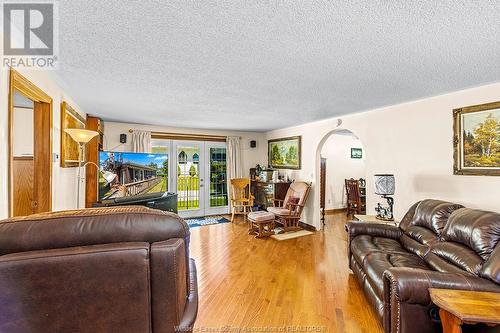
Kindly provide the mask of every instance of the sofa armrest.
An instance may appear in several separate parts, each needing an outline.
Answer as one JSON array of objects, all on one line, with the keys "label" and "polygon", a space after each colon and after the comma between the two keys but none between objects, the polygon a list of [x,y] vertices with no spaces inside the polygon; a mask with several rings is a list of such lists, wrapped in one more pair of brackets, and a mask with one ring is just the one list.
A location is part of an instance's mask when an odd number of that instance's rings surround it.
[{"label": "sofa armrest", "polygon": [[414,316],[417,311],[423,316],[428,316],[429,323],[431,320],[428,314],[429,309],[433,306],[428,289],[433,288],[452,289],[478,291],[500,292],[500,286],[486,279],[470,275],[455,273],[449,273],[402,267],[395,267],[387,270],[383,273],[384,289],[384,302],[385,306],[384,319],[384,327],[391,327],[390,332],[404,332],[405,323],[401,319],[406,317],[405,310],[406,312],[405,304],[408,305],[408,313],[412,312]]},{"label": "sofa armrest", "polygon": [[190,281],[189,292],[183,316],[182,317],[179,326],[180,331],[185,332],[192,332],[195,320],[196,320],[198,309],[198,293],[197,276],[197,272],[195,262],[193,259],[190,259],[189,269],[190,275]]},{"label": "sofa armrest", "polygon": [[345,227],[348,234],[348,258],[350,264],[351,252],[351,243],[353,239],[357,236],[362,235],[369,235],[373,236],[389,238],[394,239],[399,239],[402,234],[401,230],[396,226],[392,225],[376,223],[371,223],[355,221],[350,221],[346,223]]},{"label": "sofa armrest", "polygon": [[374,236],[390,238],[394,239],[398,239],[402,234],[401,230],[397,226],[386,224],[375,223],[352,221],[346,222],[346,228],[349,235],[349,241],[352,241],[356,236],[365,234]]}]

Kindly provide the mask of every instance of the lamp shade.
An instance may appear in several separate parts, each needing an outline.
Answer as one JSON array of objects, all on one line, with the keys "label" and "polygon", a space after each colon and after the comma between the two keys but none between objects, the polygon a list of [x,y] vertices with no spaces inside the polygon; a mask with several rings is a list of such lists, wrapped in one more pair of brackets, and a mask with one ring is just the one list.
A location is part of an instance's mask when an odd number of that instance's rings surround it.
[{"label": "lamp shade", "polygon": [[100,133],[91,130],[81,129],[69,128],[64,130],[68,135],[70,135],[73,140],[79,143],[87,143]]},{"label": "lamp shade", "polygon": [[117,175],[109,171],[106,171],[102,172],[103,176],[106,181],[106,185],[107,185],[113,182],[117,176]]},{"label": "lamp shade", "polygon": [[394,175],[390,174],[376,174],[375,177],[375,194],[380,195],[393,195],[395,192],[395,179]]}]

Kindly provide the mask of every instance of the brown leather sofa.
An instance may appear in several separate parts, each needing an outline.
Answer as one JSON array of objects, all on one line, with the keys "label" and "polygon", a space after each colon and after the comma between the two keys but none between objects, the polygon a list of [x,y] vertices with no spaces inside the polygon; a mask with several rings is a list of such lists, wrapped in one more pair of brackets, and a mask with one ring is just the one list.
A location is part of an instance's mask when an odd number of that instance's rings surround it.
[{"label": "brown leather sofa", "polygon": [[196,318],[198,306],[196,271],[194,261],[189,258],[189,230],[187,225],[178,215],[141,207],[122,207],[118,208],[102,208],[41,214],[1,221],[0,226],[0,332],[16,333],[21,332],[134,332],[190,332]]},{"label": "brown leather sofa", "polygon": [[423,200],[413,205],[404,217],[398,227],[389,225],[357,222],[348,222],[348,251],[350,267],[364,291],[383,323],[385,333],[442,332],[437,309],[430,299],[428,287],[500,292],[500,245],[500,214],[465,208],[461,205],[435,200]]}]

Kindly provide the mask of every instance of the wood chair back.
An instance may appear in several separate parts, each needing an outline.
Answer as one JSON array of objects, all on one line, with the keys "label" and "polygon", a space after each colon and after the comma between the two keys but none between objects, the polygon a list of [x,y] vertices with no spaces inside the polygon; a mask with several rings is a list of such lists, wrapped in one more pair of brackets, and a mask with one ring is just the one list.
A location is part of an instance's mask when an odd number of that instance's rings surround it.
[{"label": "wood chair back", "polygon": [[251,197],[250,192],[250,179],[248,178],[235,178],[230,180],[231,186],[231,201],[235,202],[239,202],[247,200],[250,200]]},{"label": "wood chair back", "polygon": [[359,181],[351,178],[352,179],[345,179],[345,183],[347,195],[347,199],[348,203],[352,203],[356,204],[361,203]]},{"label": "wood chair back", "polygon": [[298,206],[294,206],[292,210],[292,215],[300,217],[303,209],[305,205],[311,189],[311,184],[306,182],[301,181],[297,181],[292,183],[289,188],[285,197],[284,201],[284,205],[286,205],[290,197],[294,197],[299,198]]}]

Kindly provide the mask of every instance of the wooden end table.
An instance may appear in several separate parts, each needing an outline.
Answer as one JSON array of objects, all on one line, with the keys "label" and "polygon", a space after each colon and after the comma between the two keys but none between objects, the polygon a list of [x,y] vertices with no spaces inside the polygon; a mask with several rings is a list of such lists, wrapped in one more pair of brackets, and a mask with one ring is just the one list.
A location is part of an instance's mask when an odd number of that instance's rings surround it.
[{"label": "wooden end table", "polygon": [[381,220],[376,218],[376,215],[366,215],[357,214],[353,215],[354,219],[361,222],[376,223],[393,225],[397,226],[397,222],[396,220],[390,221]]},{"label": "wooden end table", "polygon": [[430,288],[429,291],[432,302],[441,308],[439,312],[443,328],[443,333],[462,333],[461,324],[475,324],[482,323],[491,326],[495,326],[500,325],[500,293],[470,291],[447,289],[442,289]]}]

